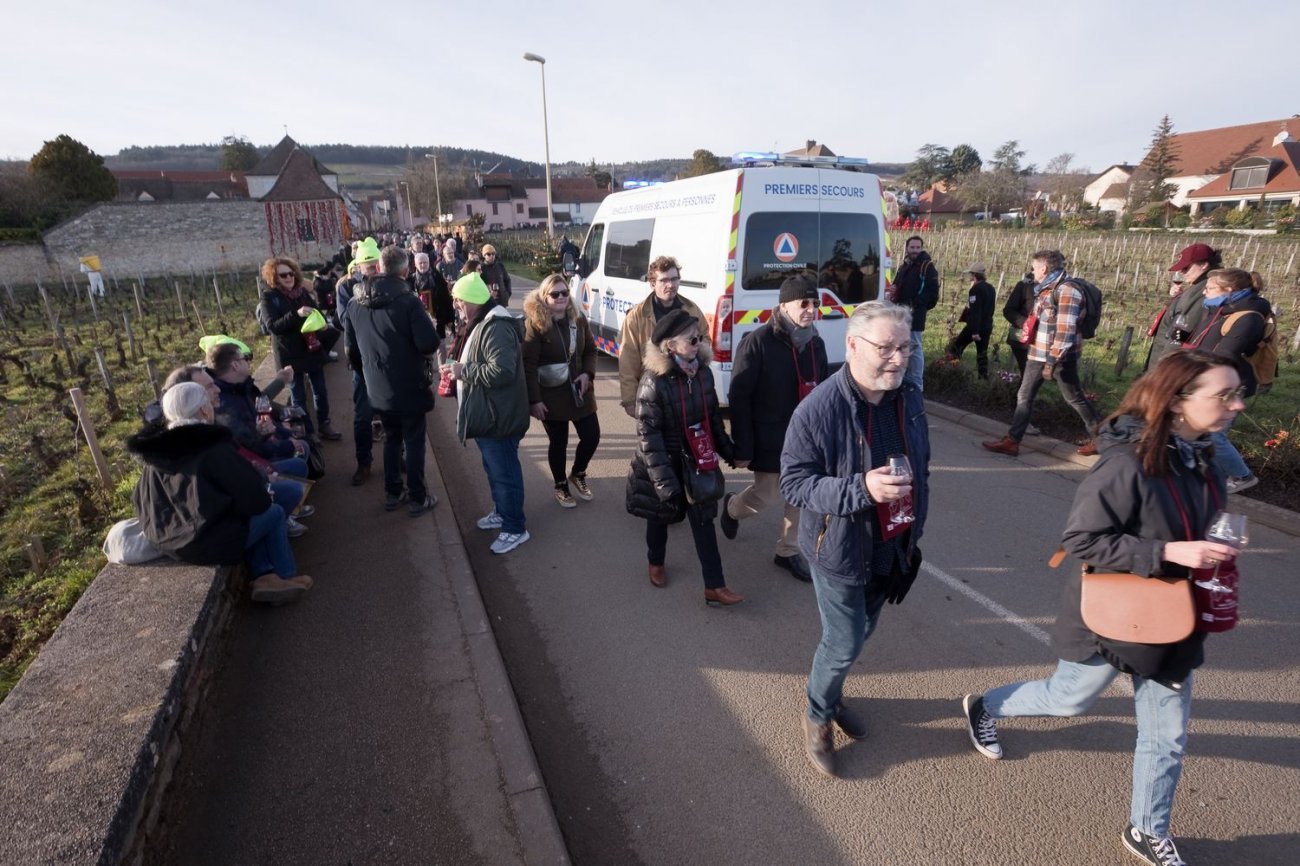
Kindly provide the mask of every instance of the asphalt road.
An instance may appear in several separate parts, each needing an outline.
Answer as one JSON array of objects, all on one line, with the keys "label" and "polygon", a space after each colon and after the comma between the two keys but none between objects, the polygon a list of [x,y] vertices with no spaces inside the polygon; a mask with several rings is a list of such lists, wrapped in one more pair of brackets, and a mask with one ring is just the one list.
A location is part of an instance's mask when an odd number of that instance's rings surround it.
[{"label": "asphalt road", "polygon": [[[536,421],[521,447],[531,541],[506,557],[493,556],[472,521],[492,507],[476,447],[454,443],[453,411],[434,412],[431,438],[566,841],[576,864],[767,864],[1128,863],[1118,838],[1127,820],[1133,741],[1131,687],[1119,680],[1086,717],[1057,720],[1011,720],[1001,724],[1006,759],[992,764],[972,751],[959,713],[962,694],[1048,673],[1054,659],[1042,630],[1055,615],[1062,574],[1047,568],[1083,467],[1032,453],[1018,460],[984,453],[974,432],[931,416],[933,503],[924,543],[928,568],[902,606],[889,607],[847,685],[846,698],[870,722],[871,735],[859,744],[837,739],[840,780],[824,780],[807,764],[799,730],[805,678],[820,631],[813,592],[770,564],[779,516],[774,511],[744,523],[737,541],[721,540],[728,584],[747,599],[732,609],[708,609],[687,529],[670,532],[667,589],[654,589],[645,578],[644,524],[624,511],[624,479],[634,440],[633,424],[618,407],[614,362],[602,358],[596,387],[604,438],[589,475],[597,500],[565,511],[552,500],[544,434]],[[1243,621],[1234,632],[1210,638],[1207,665],[1198,672],[1188,755],[1172,827],[1190,863],[1293,864],[1300,833],[1300,682],[1293,537],[1258,526],[1242,559]],[[748,473],[729,472],[731,490],[742,489]]]}]

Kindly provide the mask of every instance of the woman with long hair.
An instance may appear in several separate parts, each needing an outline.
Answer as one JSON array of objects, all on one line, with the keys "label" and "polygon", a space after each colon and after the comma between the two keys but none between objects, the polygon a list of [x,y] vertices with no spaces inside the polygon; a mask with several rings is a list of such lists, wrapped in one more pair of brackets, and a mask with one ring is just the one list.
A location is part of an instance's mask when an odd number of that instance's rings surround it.
[{"label": "woman with long hair", "polygon": [[[1212,568],[1236,555],[1233,547],[1204,539],[1212,517],[1226,499],[1225,477],[1213,459],[1212,435],[1228,426],[1243,408],[1241,379],[1232,360],[1203,353],[1177,350],[1168,353],[1129,389],[1116,412],[1103,423],[1099,438],[1100,458],[1078,488],[1062,540],[1063,549],[1095,570],[1191,579],[1193,569]],[[1006,685],[963,699],[968,733],[976,749],[991,760],[1003,757],[995,721],[1016,716],[1075,716],[1086,711],[1117,676],[1124,672],[1132,678],[1138,731],[1129,822],[1123,834],[1123,845],[1143,862],[1163,866],[1183,864],[1170,833],[1170,817],[1186,744],[1194,669],[1203,664],[1205,632],[1198,630],[1175,644],[1140,644],[1105,638],[1088,629],[1081,614],[1082,576],[1077,570],[1070,575],[1054,631],[1054,648],[1060,661],[1047,679]]]},{"label": "woman with long hair", "polygon": [[[330,408],[324,370],[330,351],[339,334],[331,328],[304,334],[301,329],[313,310],[319,310],[319,302],[313,293],[307,289],[299,262],[285,255],[266,259],[261,268],[261,277],[269,288],[262,293],[258,317],[272,337],[275,354],[279,365],[291,367],[293,371],[291,394],[293,404],[304,409],[304,426],[309,437],[319,433],[320,438],[333,441],[341,439],[330,423]],[[311,414],[306,412],[305,382],[310,380],[318,429],[313,425]]]},{"label": "woman with long hair", "polygon": [[[572,302],[569,289],[561,274],[552,274],[524,299],[525,333],[522,349],[531,415],[542,422],[549,441],[548,460],[554,483],[554,497],[563,508],[576,507],[575,497],[588,502],[595,497],[586,480],[586,471],[600,441],[600,428],[593,386],[596,349],[588,322]],[[566,472],[569,426],[572,422],[579,438],[571,469]]]}]

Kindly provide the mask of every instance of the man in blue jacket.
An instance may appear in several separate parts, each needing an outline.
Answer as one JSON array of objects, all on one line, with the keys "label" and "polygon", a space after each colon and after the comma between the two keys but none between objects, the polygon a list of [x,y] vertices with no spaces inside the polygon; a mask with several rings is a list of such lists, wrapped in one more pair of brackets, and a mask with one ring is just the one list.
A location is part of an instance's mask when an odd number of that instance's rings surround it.
[{"label": "man in blue jacket", "polygon": [[[920,570],[921,554],[917,544],[923,532],[928,506],[929,443],[924,401],[920,391],[904,381],[912,343],[910,310],[887,302],[873,301],[858,305],[847,327],[845,366],[797,406],[788,429],[781,460],[781,489],[786,501],[800,508],[799,547],[812,572],[822,626],[822,637],[815,654],[807,686],[808,706],[803,722],[806,751],[815,768],[829,777],[835,774],[831,723],[854,740],[866,736],[866,725],[841,703],[844,680],[877,622],[884,603],[900,603]],[[889,456],[906,455],[912,467],[912,476],[891,475]]]}]

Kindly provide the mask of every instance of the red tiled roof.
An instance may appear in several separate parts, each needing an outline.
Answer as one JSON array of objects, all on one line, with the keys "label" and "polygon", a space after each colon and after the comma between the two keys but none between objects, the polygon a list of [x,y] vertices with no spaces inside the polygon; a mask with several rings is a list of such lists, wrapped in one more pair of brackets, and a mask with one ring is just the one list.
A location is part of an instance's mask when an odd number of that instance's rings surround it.
[{"label": "red tiled roof", "polygon": [[932,188],[918,196],[919,210],[931,213],[961,213],[964,209],[963,204],[956,198],[936,188]]},{"label": "red tiled roof", "polygon": [[1287,141],[1250,155],[1279,160],[1281,165],[1273,165],[1270,176],[1263,187],[1254,187],[1247,189],[1229,190],[1232,173],[1230,167],[1222,174],[1204,186],[1189,194],[1189,198],[1201,199],[1212,198],[1249,198],[1267,194],[1300,192],[1300,142]]},{"label": "red tiled roof", "polygon": [[329,187],[321,177],[315,161],[307,152],[295,147],[285,162],[273,187],[262,199],[262,201],[303,201],[336,200],[342,198]]},{"label": "red tiled roof", "polygon": [[1260,153],[1272,147],[1272,141],[1284,125],[1292,125],[1300,133],[1300,120],[1291,118],[1216,129],[1175,134],[1171,140],[1176,151],[1174,176],[1211,175],[1223,173],[1242,158]]},{"label": "red tiled roof", "polygon": [[1128,196],[1129,186],[1127,182],[1120,182],[1109,185],[1099,198],[1103,199],[1112,199],[1117,198],[1126,199]]}]

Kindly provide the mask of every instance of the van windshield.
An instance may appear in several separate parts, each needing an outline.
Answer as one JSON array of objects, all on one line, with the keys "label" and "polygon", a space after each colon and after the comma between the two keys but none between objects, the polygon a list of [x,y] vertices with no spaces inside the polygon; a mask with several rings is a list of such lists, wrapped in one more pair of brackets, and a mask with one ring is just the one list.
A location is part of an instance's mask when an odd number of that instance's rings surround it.
[{"label": "van windshield", "polygon": [[777,290],[788,276],[802,272],[815,279],[819,287],[830,289],[845,303],[857,303],[877,298],[880,273],[879,227],[875,216],[859,213],[765,212],[752,214],[747,220],[741,287],[746,290]]}]

